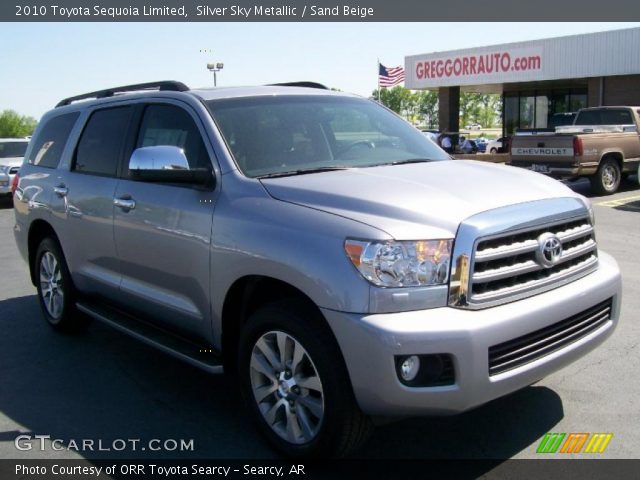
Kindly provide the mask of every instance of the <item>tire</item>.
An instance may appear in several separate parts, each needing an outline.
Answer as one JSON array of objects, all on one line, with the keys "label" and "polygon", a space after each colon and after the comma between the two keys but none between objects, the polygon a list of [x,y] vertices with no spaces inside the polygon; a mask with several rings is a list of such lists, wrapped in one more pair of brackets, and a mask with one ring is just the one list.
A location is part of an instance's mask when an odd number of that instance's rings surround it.
[{"label": "tire", "polygon": [[604,158],[601,162],[596,174],[589,178],[593,192],[599,195],[609,195],[615,193],[618,189],[620,185],[622,176],[620,166],[617,161],[611,158]]},{"label": "tire", "polygon": [[83,327],[86,323],[86,317],[76,310],[75,305],[76,294],[64,256],[57,240],[51,237],[46,237],[40,243],[36,252],[34,268],[39,303],[45,319],[50,326],[59,331],[74,331]]},{"label": "tire", "polygon": [[[372,430],[372,422],[358,409],[341,353],[332,334],[319,313],[302,302],[290,298],[261,308],[251,315],[241,335],[238,357],[238,369],[242,395],[259,430],[276,449],[290,457],[342,457],[366,440]],[[286,352],[283,363],[280,351]]]},{"label": "tire", "polygon": [[491,148],[490,151],[491,154],[497,154],[498,152],[496,148],[494,147],[495,148]]}]

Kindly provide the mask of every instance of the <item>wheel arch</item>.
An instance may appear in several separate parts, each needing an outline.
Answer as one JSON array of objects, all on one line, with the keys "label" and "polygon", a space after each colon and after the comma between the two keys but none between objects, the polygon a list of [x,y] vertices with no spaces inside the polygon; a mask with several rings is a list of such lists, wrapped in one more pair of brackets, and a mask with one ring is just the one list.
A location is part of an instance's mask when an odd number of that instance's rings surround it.
[{"label": "wheel arch", "polygon": [[223,303],[221,318],[221,344],[224,363],[226,372],[235,370],[239,342],[243,327],[250,316],[261,307],[279,300],[292,299],[299,301],[317,313],[324,326],[331,335],[339,349],[339,344],[331,328],[318,307],[308,295],[298,288],[283,280],[263,275],[249,275],[237,279],[228,290]]},{"label": "wheel arch", "polygon": [[27,240],[28,248],[28,262],[31,282],[34,286],[36,285],[35,262],[35,258],[38,246],[43,239],[47,237],[52,237],[60,244],[58,236],[50,223],[42,219],[36,219],[31,224],[29,228]]},{"label": "wheel arch", "polygon": [[619,150],[610,150],[603,152],[599,164],[601,164],[608,159],[612,159],[616,161],[621,171],[623,170],[624,156],[623,152]]}]

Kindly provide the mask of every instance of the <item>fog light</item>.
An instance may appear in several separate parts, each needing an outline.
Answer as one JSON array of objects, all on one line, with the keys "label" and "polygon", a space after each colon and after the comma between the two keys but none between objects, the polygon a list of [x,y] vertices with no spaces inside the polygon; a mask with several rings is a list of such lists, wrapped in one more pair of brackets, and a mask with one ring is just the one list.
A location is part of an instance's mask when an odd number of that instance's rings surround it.
[{"label": "fog light", "polygon": [[415,379],[419,371],[420,367],[420,361],[419,357],[415,355],[411,355],[403,360],[400,366],[400,371],[403,381],[410,382]]}]

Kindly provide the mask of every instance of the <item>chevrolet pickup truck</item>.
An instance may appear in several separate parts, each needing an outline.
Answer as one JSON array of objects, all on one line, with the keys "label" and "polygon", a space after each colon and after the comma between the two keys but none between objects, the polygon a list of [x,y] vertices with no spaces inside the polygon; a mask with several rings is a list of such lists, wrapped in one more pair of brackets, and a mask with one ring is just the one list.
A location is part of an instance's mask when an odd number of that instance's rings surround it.
[{"label": "chevrolet pickup truck", "polygon": [[579,110],[572,126],[557,127],[555,132],[513,137],[509,165],[522,167],[561,179],[574,179],[580,177],[589,177],[593,192],[600,195],[612,194],[618,190],[621,180],[637,169],[640,162],[640,139],[638,126],[640,125],[640,107],[598,107]]}]

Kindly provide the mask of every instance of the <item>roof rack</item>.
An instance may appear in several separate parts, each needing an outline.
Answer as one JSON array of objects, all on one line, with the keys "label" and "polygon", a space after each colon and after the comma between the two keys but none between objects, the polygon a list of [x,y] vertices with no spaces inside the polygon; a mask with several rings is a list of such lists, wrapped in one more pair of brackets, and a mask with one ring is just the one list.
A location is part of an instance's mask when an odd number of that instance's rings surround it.
[{"label": "roof rack", "polygon": [[290,82],[271,84],[268,86],[283,86],[300,87],[320,89],[329,90],[327,86],[316,82],[306,81],[297,81],[295,82]]},{"label": "roof rack", "polygon": [[97,91],[84,94],[63,99],[56,106],[56,108],[67,105],[80,100],[93,98],[97,99],[111,97],[118,93],[148,90],[171,91],[187,91],[190,89],[184,84],[177,81],[159,81],[157,82],[153,82],[129,85],[102,90]]}]

